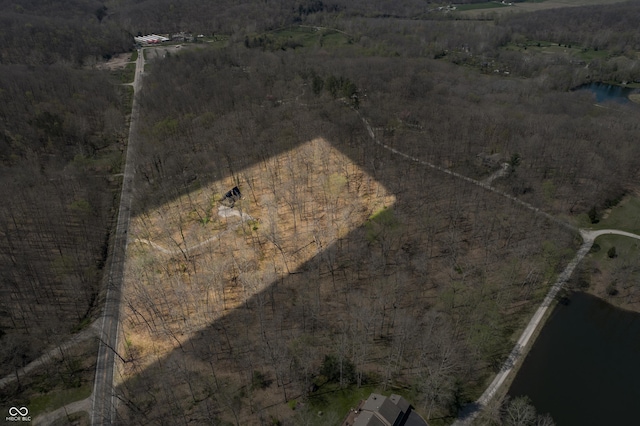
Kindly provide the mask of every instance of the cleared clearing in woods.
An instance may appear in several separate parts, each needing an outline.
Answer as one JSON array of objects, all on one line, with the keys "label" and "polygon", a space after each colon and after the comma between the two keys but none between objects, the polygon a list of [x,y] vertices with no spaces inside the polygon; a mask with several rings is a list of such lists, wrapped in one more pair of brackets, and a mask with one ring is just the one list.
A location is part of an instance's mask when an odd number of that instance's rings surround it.
[{"label": "cleared clearing in woods", "polygon": [[[133,219],[129,234],[130,239],[126,290],[125,335],[140,367],[154,361],[178,341],[183,342],[196,332],[290,273],[294,272],[304,263],[366,221],[369,217],[395,203],[395,197],[358,166],[323,139],[316,139],[294,149],[263,161],[237,174],[211,184]],[[222,217],[218,214],[219,202],[225,193],[238,184],[244,197],[233,208],[256,219],[245,221],[236,216]],[[147,323],[144,318],[161,318],[162,325]],[[126,318],[138,317],[133,327]],[[250,265],[251,273],[237,273]]]}]

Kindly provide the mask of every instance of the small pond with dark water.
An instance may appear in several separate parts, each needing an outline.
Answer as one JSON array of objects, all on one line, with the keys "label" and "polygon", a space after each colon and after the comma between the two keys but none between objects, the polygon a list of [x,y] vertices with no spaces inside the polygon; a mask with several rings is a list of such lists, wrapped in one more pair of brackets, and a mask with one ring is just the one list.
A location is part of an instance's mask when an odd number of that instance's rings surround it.
[{"label": "small pond with dark water", "polygon": [[618,309],[596,297],[583,293],[575,293],[570,296],[568,305],[558,304],[540,333],[510,388],[509,393],[512,397],[523,395],[529,396],[539,413],[550,413],[558,426],[583,425],[640,425],[640,314]]},{"label": "small pond with dark water", "polygon": [[597,103],[609,102],[630,103],[629,94],[636,92],[640,90],[622,86],[597,82],[593,82],[576,87],[573,91],[588,91],[594,94]]}]

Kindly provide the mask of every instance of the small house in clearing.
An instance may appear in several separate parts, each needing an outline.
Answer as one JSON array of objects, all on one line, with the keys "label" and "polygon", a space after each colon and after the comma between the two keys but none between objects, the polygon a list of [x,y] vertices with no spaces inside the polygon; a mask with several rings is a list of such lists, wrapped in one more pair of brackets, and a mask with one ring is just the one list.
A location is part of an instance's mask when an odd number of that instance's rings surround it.
[{"label": "small house in clearing", "polygon": [[238,201],[243,198],[241,192],[237,186],[227,192],[220,201],[224,205],[229,207],[233,207],[234,206],[236,201]]}]

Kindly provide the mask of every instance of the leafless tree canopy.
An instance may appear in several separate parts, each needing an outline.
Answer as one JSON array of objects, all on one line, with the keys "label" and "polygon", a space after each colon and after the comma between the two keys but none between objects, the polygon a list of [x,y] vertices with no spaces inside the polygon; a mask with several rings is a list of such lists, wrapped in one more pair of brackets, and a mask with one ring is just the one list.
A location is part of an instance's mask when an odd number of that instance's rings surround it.
[{"label": "leafless tree canopy", "polygon": [[[134,34],[186,32],[195,35],[193,44],[151,52],[140,99],[139,149],[132,154],[136,175],[123,326],[127,338],[121,379],[119,416],[144,424],[230,422],[237,424],[305,424],[314,413],[285,405],[333,386],[399,387],[412,393],[416,407],[429,419],[454,415],[461,404],[477,397],[478,390],[508,354],[514,334],[579,244],[575,235],[503,196],[435,169],[439,167],[491,185],[561,219],[578,223],[637,188],[640,166],[639,123],[634,105],[596,106],[590,95],[570,89],[592,81],[639,82],[637,20],[640,8],[636,3],[570,8],[476,21],[421,1],[264,0],[226,1],[0,1],[0,192],[0,374],[15,373],[50,345],[85,327],[99,314],[116,210],[132,95],[115,74],[97,68],[114,55],[132,51]],[[87,384],[76,372],[91,367],[83,347],[64,358],[64,387]],[[0,394],[4,406],[29,398],[30,382],[20,381]],[[219,199],[237,185],[243,194],[226,216],[218,213]],[[513,403],[506,412],[494,406],[491,422],[528,415],[528,408]]]}]

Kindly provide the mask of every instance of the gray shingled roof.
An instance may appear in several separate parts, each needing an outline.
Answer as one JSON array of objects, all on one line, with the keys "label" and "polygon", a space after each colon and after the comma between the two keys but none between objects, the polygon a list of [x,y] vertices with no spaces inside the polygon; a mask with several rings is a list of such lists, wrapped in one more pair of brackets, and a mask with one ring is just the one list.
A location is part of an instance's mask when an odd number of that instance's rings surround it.
[{"label": "gray shingled roof", "polygon": [[428,426],[427,422],[411,409],[409,402],[399,395],[394,394],[389,397],[374,393],[373,392],[361,407],[361,412],[355,419],[353,426]]},{"label": "gray shingled roof", "polygon": [[364,411],[357,417],[354,423],[354,426],[388,426],[378,418],[375,413],[368,411]]}]

